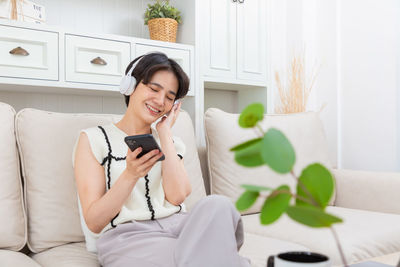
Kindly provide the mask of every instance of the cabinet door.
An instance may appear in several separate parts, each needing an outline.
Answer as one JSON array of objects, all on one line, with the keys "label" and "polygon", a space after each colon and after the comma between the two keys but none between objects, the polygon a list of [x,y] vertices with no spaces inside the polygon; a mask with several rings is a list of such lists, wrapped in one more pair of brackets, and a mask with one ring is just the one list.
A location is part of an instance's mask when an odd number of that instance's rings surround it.
[{"label": "cabinet door", "polygon": [[130,61],[130,43],[118,41],[66,34],[65,37],[65,63],[66,81],[71,82],[92,83],[96,84],[119,85],[126,68]]},{"label": "cabinet door", "polygon": [[231,0],[201,0],[204,5],[203,14],[204,21],[203,34],[204,38],[203,42],[204,46],[204,67],[205,65],[204,74],[206,76],[235,78],[236,74],[236,8],[237,4]]},{"label": "cabinet door", "polygon": [[49,80],[58,80],[58,33],[54,32],[26,29],[1,25],[0,28],[0,77],[10,77],[36,79]]},{"label": "cabinet door", "polygon": [[237,78],[239,79],[256,81],[266,81],[266,68],[267,64],[266,59],[267,44],[266,43],[267,31],[266,23],[267,25],[265,0],[243,0],[243,2],[238,1],[237,6]]}]

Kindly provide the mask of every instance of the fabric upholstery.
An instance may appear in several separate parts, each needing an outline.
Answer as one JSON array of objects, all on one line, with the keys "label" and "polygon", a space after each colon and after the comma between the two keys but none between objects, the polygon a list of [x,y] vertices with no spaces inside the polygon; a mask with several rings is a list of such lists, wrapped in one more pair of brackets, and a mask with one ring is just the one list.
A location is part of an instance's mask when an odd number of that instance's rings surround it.
[{"label": "fabric upholstery", "polygon": [[116,116],[104,116],[96,115],[57,113],[31,109],[23,109],[16,115],[16,128],[17,140],[21,157],[23,175],[26,186],[26,197],[28,216],[28,245],[31,251],[39,252],[49,248],[71,242],[78,242],[84,240],[79,218],[76,189],[71,160],[73,146],[80,129],[87,128],[102,123],[109,123],[119,118]]},{"label": "fabric upholstery", "polygon": [[189,114],[185,111],[181,110],[177,120],[174,125],[172,129],[172,133],[177,136],[181,138],[183,142],[186,146],[186,151],[184,159],[184,164],[190,180],[192,188],[191,194],[186,198],[185,202],[184,202],[188,211],[192,208],[197,201],[206,196],[205,186],[204,185],[201,167],[199,157],[197,150],[197,146],[192,121]]},{"label": "fabric upholstery", "polygon": [[[23,174],[27,188],[26,195],[28,207],[28,246],[32,251],[37,253],[49,248],[72,242],[85,241],[80,224],[76,188],[71,159],[73,147],[81,129],[85,129],[96,125],[107,124],[119,121],[122,115],[88,114],[73,114],[49,112],[33,109],[23,109],[16,115],[16,123],[17,139],[21,156]],[[189,115],[182,110],[173,130],[173,134],[179,136],[187,146],[184,162],[192,183],[193,189],[192,194],[185,203],[189,209],[200,197],[205,196],[205,192],[195,142],[193,127]]]},{"label": "fabric upholstery", "polygon": [[335,203],[335,206],[383,212],[400,214],[400,173],[380,172],[364,171],[344,170],[333,169],[333,173],[336,178],[337,188],[337,195]]},{"label": "fabric upholstery", "polygon": [[[251,168],[246,168],[237,164],[234,159],[234,153],[228,150],[234,146],[254,138],[259,137],[254,129],[244,129],[239,127],[238,122],[239,114],[231,114],[215,108],[209,108],[205,114],[205,126],[210,184],[212,194],[221,194],[229,197],[234,202],[237,200],[243,191],[240,186],[242,184],[249,184],[262,185],[275,188],[282,184],[287,184],[294,187],[295,183],[295,179],[289,174],[283,175],[276,173],[266,166]],[[303,168],[312,163],[318,162],[324,164],[327,168],[331,167],[328,150],[327,141],[324,132],[322,123],[317,113],[311,112],[286,115],[265,115],[264,119],[261,125],[265,132],[272,127],[276,128],[282,131],[293,145],[296,155],[296,160],[294,168],[294,173],[299,177]],[[242,214],[252,213],[260,211],[263,203],[261,197],[253,206]],[[334,196],[333,196],[330,203],[334,202]]]},{"label": "fabric upholstery", "polygon": [[[336,231],[343,248],[346,258],[349,264],[365,260],[372,257],[375,257],[400,251],[400,215],[374,212],[330,206],[326,211],[343,219],[344,223],[333,225]],[[300,244],[307,247],[312,251],[321,253],[330,257],[334,265],[340,265],[341,262],[339,253],[331,231],[325,228],[311,228],[300,224],[291,220],[288,216],[284,215],[274,224],[266,226],[260,224],[259,214],[247,215],[242,217],[245,230],[250,233]]]},{"label": "fabric upholstery", "polygon": [[0,249],[0,266],[3,267],[40,267],[40,265],[31,258],[28,256],[20,252],[10,251],[12,250],[6,250]]},{"label": "fabric upholstery", "polygon": [[10,106],[4,103],[0,103],[0,152],[0,168],[1,172],[0,179],[1,183],[0,190],[0,218],[2,218],[2,223],[0,229],[0,248],[16,251],[22,249],[26,241],[26,216],[24,211],[23,192],[19,166],[19,160],[15,137],[14,130],[15,110]]},{"label": "fabric upholstery", "polygon": [[206,192],[208,194],[210,194],[210,185],[208,168],[207,157],[207,150],[205,146],[200,146],[196,149],[198,149],[198,153],[200,161],[203,178]]},{"label": "fabric upholstery", "polygon": [[79,242],[77,243],[72,243],[59,246],[52,248],[36,254],[31,255],[33,259],[37,262],[43,267],[70,267],[74,266],[95,267],[101,267],[97,259],[97,255],[86,250],[85,242]]}]

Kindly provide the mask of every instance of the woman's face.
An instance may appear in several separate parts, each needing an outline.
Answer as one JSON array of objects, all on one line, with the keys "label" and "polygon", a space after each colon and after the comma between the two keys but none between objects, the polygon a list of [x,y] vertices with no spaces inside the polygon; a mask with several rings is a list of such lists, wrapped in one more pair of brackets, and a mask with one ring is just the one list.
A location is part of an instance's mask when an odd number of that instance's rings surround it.
[{"label": "woman's face", "polygon": [[150,124],[170,111],[173,106],[179,86],[177,79],[173,73],[165,70],[162,70],[155,73],[148,84],[139,83],[134,92],[131,96],[129,101],[129,105],[133,104],[132,108],[136,115],[140,116],[146,123]]}]

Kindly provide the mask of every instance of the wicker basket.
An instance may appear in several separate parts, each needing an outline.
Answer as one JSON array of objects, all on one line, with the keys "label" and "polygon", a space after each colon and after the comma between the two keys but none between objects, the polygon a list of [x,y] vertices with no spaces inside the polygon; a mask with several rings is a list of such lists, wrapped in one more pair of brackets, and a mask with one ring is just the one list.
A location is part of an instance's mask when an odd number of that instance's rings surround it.
[{"label": "wicker basket", "polygon": [[156,18],[148,21],[148,26],[150,34],[150,39],[154,40],[158,40],[170,42],[176,42],[177,29],[178,25],[177,21],[173,19],[169,18]]}]

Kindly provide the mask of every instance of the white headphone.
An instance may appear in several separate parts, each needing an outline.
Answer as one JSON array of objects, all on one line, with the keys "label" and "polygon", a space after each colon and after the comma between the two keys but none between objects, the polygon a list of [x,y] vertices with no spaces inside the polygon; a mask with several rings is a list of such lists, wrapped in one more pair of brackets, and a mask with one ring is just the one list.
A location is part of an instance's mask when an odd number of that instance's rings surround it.
[{"label": "white headphone", "polygon": [[130,69],[126,75],[121,79],[120,86],[120,93],[125,95],[128,96],[132,94],[135,89],[136,85],[137,82],[135,77],[131,75],[133,74],[132,73],[138,63],[145,55],[144,55],[135,62]]}]

